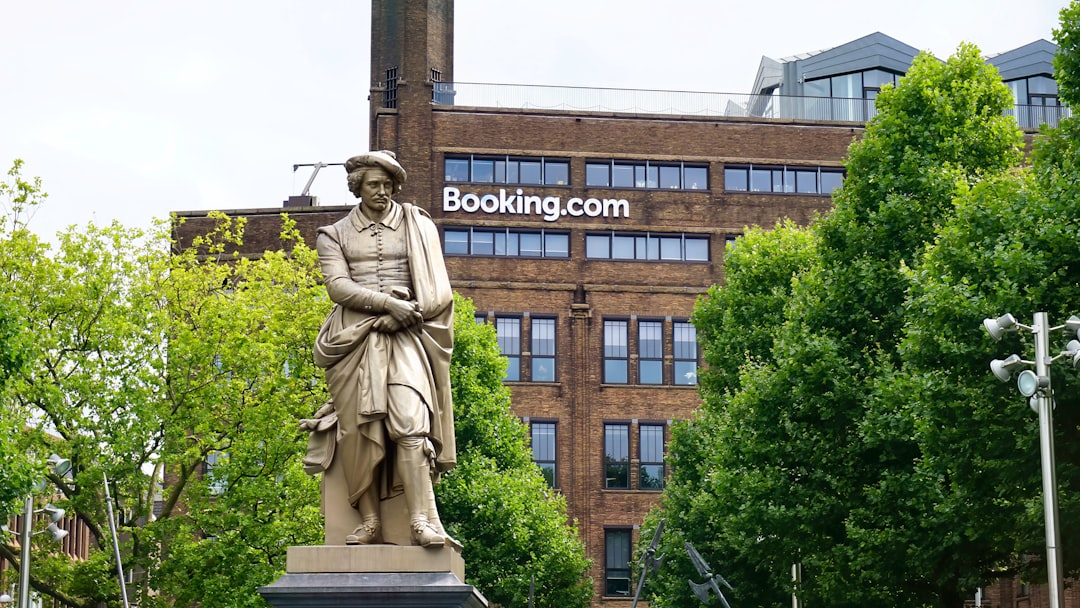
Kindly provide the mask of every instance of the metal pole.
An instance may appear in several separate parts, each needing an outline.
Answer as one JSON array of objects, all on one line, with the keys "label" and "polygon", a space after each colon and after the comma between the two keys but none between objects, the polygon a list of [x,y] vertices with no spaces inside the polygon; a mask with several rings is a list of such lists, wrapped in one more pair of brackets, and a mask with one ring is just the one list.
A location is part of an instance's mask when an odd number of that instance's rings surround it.
[{"label": "metal pole", "polygon": [[[1053,431],[1053,402],[1051,386],[1047,386],[1035,394],[1039,417],[1040,443],[1047,553],[1048,590],[1051,608],[1064,608],[1062,580],[1062,558],[1058,548],[1060,541],[1058,522],[1058,510]],[[1035,353],[1036,373],[1038,377],[1050,378],[1049,329],[1048,316],[1046,312],[1037,312],[1034,316]]]},{"label": "metal pole", "polygon": [[31,525],[34,512],[33,497],[32,493],[26,496],[20,540],[21,546],[21,557],[19,585],[19,600],[17,608],[29,608],[30,588],[30,561]]},{"label": "metal pole", "polygon": [[109,486],[106,474],[103,472],[105,495],[109,525],[111,531],[115,556],[117,563],[117,570],[124,608],[129,608],[124,572],[121,560],[121,555],[118,543],[117,526],[115,522],[111,499],[109,491]]}]

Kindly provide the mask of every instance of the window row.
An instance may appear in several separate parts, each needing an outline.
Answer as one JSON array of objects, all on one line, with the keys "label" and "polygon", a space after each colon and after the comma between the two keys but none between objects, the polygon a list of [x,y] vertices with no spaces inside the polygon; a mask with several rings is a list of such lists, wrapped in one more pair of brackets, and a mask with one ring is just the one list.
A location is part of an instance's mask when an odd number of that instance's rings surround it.
[{"label": "window row", "polygon": [[469,155],[447,155],[444,161],[445,173],[445,181],[450,182],[509,184],[532,185],[569,185],[569,159],[561,158],[473,155]]},{"label": "window row", "polygon": [[485,255],[519,257],[534,257],[565,258],[569,257],[569,232],[531,229],[497,228],[449,228],[444,229],[444,253],[460,255]]},{"label": "window row", "polygon": [[[677,385],[691,386],[697,384],[698,370],[698,347],[695,328],[689,321],[672,321],[660,319],[610,319],[603,322],[602,382],[606,384]],[[498,315],[489,320],[494,323],[501,355],[507,359],[507,370],[503,381],[553,383],[558,381],[556,370],[557,357],[556,320],[554,316],[525,315]],[[481,313],[476,316],[477,323],[489,322],[488,315]]]},{"label": "window row", "polygon": [[[509,316],[495,316],[493,321],[496,329],[497,341],[501,353],[507,360],[507,371],[503,381],[556,382],[556,321],[555,317]],[[476,315],[476,320],[479,324],[488,322],[487,316],[481,313]],[[525,349],[523,345],[529,345],[530,349]]]},{"label": "window row", "polygon": [[725,167],[725,191],[734,192],[762,192],[812,194],[829,195],[843,184],[844,173],[842,169],[837,168],[745,165]]},{"label": "window row", "polygon": [[[607,384],[676,385],[697,385],[698,349],[695,327],[688,321],[673,321],[669,324],[662,320],[638,320],[633,323],[635,332],[631,335],[632,325],[631,320],[605,320],[603,326],[603,383]],[[670,366],[664,365],[670,359]]]},{"label": "window row", "polygon": [[601,187],[645,189],[672,189],[701,190],[708,189],[708,169],[706,164],[668,163],[647,161],[599,160],[591,160],[586,162],[586,186]]},{"label": "window row", "polygon": [[[636,445],[631,446],[631,423],[604,423],[604,447],[602,488],[609,489],[659,491],[664,489],[666,473],[665,462],[666,422],[642,422],[636,424]],[[559,488],[559,472],[557,452],[557,427],[557,421],[534,420],[529,422],[533,461],[541,471],[549,487]],[[631,460],[630,453],[636,453],[636,458]]]},{"label": "window row", "polygon": [[709,258],[709,237],[684,233],[666,234],[647,233],[635,234],[615,231],[600,233],[590,233],[586,235],[586,257],[590,259],[609,259],[651,261],[696,261],[707,262]]}]

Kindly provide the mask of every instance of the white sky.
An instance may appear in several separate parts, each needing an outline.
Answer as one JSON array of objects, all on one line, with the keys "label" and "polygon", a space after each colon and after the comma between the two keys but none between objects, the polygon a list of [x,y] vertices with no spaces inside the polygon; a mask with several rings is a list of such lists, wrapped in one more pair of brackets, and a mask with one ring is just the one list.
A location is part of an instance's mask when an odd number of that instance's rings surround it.
[{"label": "white sky", "polygon": [[[68,225],[116,220],[140,227],[175,210],[275,207],[302,190],[311,170],[292,171],[293,163],[338,162],[367,149],[370,30],[370,0],[185,0],[9,1],[0,11],[0,170],[6,172],[14,158],[25,159],[24,176],[41,176],[50,198],[31,225],[46,238]],[[455,77],[459,81],[749,93],[761,55],[777,58],[838,45],[878,31],[945,59],[962,40],[977,44],[985,55],[1007,51],[1041,38],[1050,39],[1065,0],[908,0],[900,3],[863,0],[771,0],[763,3],[710,0],[456,0]],[[311,190],[324,205],[352,203],[339,167],[330,167],[319,176]]]}]

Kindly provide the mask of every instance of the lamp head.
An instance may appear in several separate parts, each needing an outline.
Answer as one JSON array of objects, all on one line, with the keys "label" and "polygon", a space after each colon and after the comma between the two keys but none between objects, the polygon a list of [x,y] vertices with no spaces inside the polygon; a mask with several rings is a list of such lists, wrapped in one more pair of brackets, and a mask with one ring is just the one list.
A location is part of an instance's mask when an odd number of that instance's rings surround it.
[{"label": "lamp head", "polygon": [[55,543],[60,541],[70,533],[66,530],[62,529],[57,526],[56,523],[50,523],[46,530],[52,538]]},{"label": "lamp head", "polygon": [[990,368],[994,375],[1002,382],[1007,382],[1011,377],[1014,370],[1024,364],[1019,355],[1013,354],[1003,360],[997,359],[992,360],[990,364]]},{"label": "lamp head", "polygon": [[9,605],[13,603],[14,599],[9,594],[5,593],[0,593],[0,605]]},{"label": "lamp head", "polygon": [[72,465],[71,461],[69,459],[63,458],[55,454],[51,454],[47,460],[47,464],[52,468],[55,473],[61,477],[66,475],[71,471]]},{"label": "lamp head", "polygon": [[56,507],[52,504],[48,504],[41,510],[45,513],[48,514],[50,521],[54,523],[60,521],[64,516],[66,512],[65,509]]},{"label": "lamp head", "polygon": [[989,334],[995,341],[999,341],[1004,334],[1010,331],[1014,331],[1016,327],[1016,321],[1012,314],[1007,313],[995,319],[987,318],[983,321],[984,326]]},{"label": "lamp head", "polygon": [[1049,377],[1045,376],[1038,376],[1033,370],[1024,370],[1018,375],[1017,384],[1019,391],[1025,396],[1030,397],[1038,391],[1049,387],[1050,383]]},{"label": "lamp head", "polygon": [[1080,363],[1080,340],[1071,340],[1066,347],[1066,352],[1070,357],[1070,363],[1075,369]]}]

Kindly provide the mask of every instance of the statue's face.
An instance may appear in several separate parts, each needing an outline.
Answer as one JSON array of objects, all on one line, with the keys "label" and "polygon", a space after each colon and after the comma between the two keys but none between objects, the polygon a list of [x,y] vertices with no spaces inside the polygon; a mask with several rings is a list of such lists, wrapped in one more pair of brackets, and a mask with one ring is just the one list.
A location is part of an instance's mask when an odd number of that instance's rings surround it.
[{"label": "statue's face", "polygon": [[386,171],[380,167],[375,167],[366,171],[360,185],[360,192],[361,204],[367,209],[377,214],[384,212],[389,205],[394,188],[394,181]]}]

